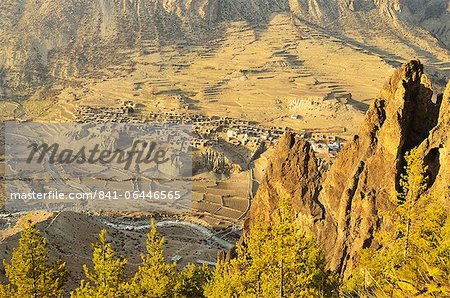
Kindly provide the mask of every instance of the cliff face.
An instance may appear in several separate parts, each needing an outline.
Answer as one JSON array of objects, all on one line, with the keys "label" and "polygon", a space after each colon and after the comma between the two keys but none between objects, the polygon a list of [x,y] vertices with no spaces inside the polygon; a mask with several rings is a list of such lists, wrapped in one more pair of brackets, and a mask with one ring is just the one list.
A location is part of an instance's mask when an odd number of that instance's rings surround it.
[{"label": "cliff face", "polygon": [[193,155],[192,166],[192,172],[195,174],[200,172],[204,170],[211,171],[217,174],[229,175],[236,172],[240,172],[241,168],[238,164],[222,152],[216,150],[212,148],[208,148],[205,150]]},{"label": "cliff face", "polygon": [[450,192],[450,114],[450,81],[442,97],[437,100],[442,101],[441,106],[438,123],[436,127],[430,132],[429,136],[419,147],[422,151],[426,162],[429,167],[430,176],[431,190],[438,193],[446,189]]},{"label": "cliff face", "polygon": [[389,199],[395,196],[399,177],[404,165],[402,161],[406,152],[422,143],[428,137],[430,130],[437,124],[438,106],[433,103],[431,85],[423,71],[423,66],[417,61],[412,61],[397,70],[387,83],[369,110],[360,131],[359,136],[355,137],[340,154],[331,168],[326,174],[322,184],[323,188],[320,195],[320,200],[326,207],[328,221],[332,222],[335,229],[336,242],[326,247],[331,257],[333,267],[345,270],[346,261],[352,259],[360,248],[370,246],[373,233],[378,225],[378,212],[385,210],[392,207]]},{"label": "cliff face", "polygon": [[[269,171],[258,192],[250,216],[257,216],[260,212],[261,201],[273,211],[279,194],[271,185],[286,185],[287,191],[292,194],[291,200],[308,225],[317,236],[328,256],[332,268],[344,273],[353,267],[353,259],[361,248],[371,246],[374,231],[382,227],[378,213],[393,207],[389,199],[395,196],[398,190],[398,181],[403,168],[403,155],[414,147],[422,148],[424,159],[430,169],[430,189],[441,190],[449,187],[449,174],[450,168],[449,155],[449,103],[450,83],[443,98],[436,103],[431,100],[433,94],[429,80],[423,72],[423,65],[418,61],[411,61],[403,66],[394,73],[368,111],[358,136],[348,142],[331,167],[322,176],[315,171],[305,171],[305,164],[293,162],[308,159],[310,164],[314,164],[312,152],[298,149],[305,147],[304,142],[296,139],[290,147],[284,145],[291,137],[286,137],[281,143],[273,163],[280,164],[279,156],[290,157],[290,161],[282,160],[282,171]],[[287,186],[285,181],[296,181]],[[264,210],[265,214],[270,214],[271,210]],[[310,206],[321,206],[314,209]]]},{"label": "cliff face", "polygon": [[280,141],[278,146],[272,156],[263,179],[256,195],[253,201],[247,223],[247,226],[251,224],[251,219],[258,215],[263,216],[267,220],[269,220],[273,210],[275,209],[280,199],[284,197],[285,199],[296,198],[292,202],[296,209],[311,220],[323,218],[323,207],[318,199],[321,176],[320,166],[315,158],[310,144],[303,139],[287,133]]}]

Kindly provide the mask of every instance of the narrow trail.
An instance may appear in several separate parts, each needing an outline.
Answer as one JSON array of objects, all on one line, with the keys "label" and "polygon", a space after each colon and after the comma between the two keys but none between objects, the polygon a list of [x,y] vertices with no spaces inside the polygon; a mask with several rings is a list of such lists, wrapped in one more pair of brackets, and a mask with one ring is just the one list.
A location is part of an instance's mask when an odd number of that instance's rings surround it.
[{"label": "narrow trail", "polygon": [[[212,231],[205,227],[191,222],[185,221],[167,220],[155,222],[157,227],[172,227],[176,226],[190,229],[200,234],[209,240],[213,241],[225,249],[229,249],[233,248],[235,244],[228,241],[217,236]],[[101,222],[108,226],[119,230],[138,231],[146,231],[150,230],[151,226],[150,224],[135,223],[127,222],[120,222],[120,223],[109,221],[106,219],[100,219]]]},{"label": "narrow trail", "polygon": [[254,177],[253,162],[251,162],[249,166],[249,179],[248,184],[249,182],[248,191],[248,202],[246,211],[240,216],[238,220],[244,220],[250,210],[252,202],[254,198],[254,191],[253,187],[254,181]]}]

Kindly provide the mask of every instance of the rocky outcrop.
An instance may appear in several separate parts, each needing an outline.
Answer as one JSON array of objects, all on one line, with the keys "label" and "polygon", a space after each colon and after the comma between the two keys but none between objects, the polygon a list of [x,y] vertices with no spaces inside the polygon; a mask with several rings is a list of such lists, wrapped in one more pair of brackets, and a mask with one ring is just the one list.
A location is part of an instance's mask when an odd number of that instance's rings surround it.
[{"label": "rocky outcrop", "polygon": [[320,166],[309,143],[303,139],[288,132],[281,140],[272,157],[266,170],[266,173],[260,185],[257,193],[253,201],[249,216],[246,225],[251,225],[251,220],[256,216],[262,216],[267,220],[269,220],[280,199],[284,198],[288,199],[295,198],[292,202],[297,210],[312,220],[322,218],[324,210],[318,199],[321,176]]},{"label": "rocky outcrop", "polygon": [[[278,189],[281,184],[285,192],[292,194],[291,200],[296,210],[300,212],[305,223],[316,235],[327,254],[331,267],[344,274],[349,272],[353,265],[353,260],[360,249],[371,246],[374,232],[383,228],[380,213],[393,208],[390,198],[395,197],[399,189],[398,182],[404,166],[404,154],[414,147],[422,148],[424,158],[430,169],[430,189],[442,190],[449,187],[449,167],[448,156],[450,131],[449,126],[449,103],[450,83],[443,99],[435,103],[432,99],[432,87],[427,77],[423,72],[423,65],[418,61],[411,61],[403,66],[394,73],[368,111],[364,122],[358,135],[348,143],[329,169],[322,175],[318,174],[315,167],[306,167],[304,161],[308,159],[308,165],[316,164],[312,152],[302,149],[307,147],[304,141],[287,136],[281,143],[270,167],[281,170],[274,171],[270,169],[258,192],[250,213],[250,217],[269,214],[276,208],[277,199],[282,194]],[[266,209],[261,213],[262,204]]]},{"label": "rocky outcrop", "polygon": [[194,174],[198,174],[200,172],[204,170],[213,172],[217,174],[221,174],[228,175],[238,172],[242,170],[238,165],[238,164],[231,159],[222,152],[217,151],[213,148],[208,148],[198,153],[194,154],[192,162],[192,170]]},{"label": "rocky outcrop", "polygon": [[429,168],[430,190],[441,196],[443,191],[450,191],[450,112],[450,81],[442,97],[438,97],[438,102],[442,102],[437,126],[431,131],[428,138],[420,145],[419,149],[421,149],[426,163]]},{"label": "rocky outcrop", "polygon": [[395,197],[398,187],[398,181],[403,169],[403,157],[407,151],[421,144],[428,137],[430,130],[437,124],[438,106],[432,102],[432,89],[419,61],[412,61],[397,70],[387,83],[381,92],[379,98],[375,100],[368,112],[359,134],[344,149],[326,174],[322,183],[323,188],[320,194],[320,200],[326,207],[326,220],[332,223],[334,236],[337,241],[331,244],[324,242],[334,268],[344,272],[348,263],[351,267],[352,258],[356,255],[359,249],[369,246],[379,222],[378,213],[391,208],[390,198]]}]

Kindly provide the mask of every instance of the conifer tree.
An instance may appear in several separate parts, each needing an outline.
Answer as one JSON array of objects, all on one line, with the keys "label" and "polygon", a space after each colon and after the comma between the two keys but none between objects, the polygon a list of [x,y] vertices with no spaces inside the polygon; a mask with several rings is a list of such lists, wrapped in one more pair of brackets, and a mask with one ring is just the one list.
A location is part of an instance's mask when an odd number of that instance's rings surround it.
[{"label": "conifer tree", "polygon": [[68,272],[65,263],[58,259],[49,265],[49,254],[46,240],[29,220],[21,234],[18,247],[14,249],[10,263],[4,260],[5,273],[9,281],[9,285],[2,285],[0,288],[1,297],[34,297],[32,298],[63,297],[64,285],[68,277]]},{"label": "conifer tree", "polygon": [[419,153],[417,149],[414,149],[405,155],[405,159],[407,164],[405,168],[406,173],[401,175],[400,186],[402,190],[395,201],[396,205],[396,222],[394,222],[398,231],[402,235],[398,238],[403,241],[403,256],[406,260],[410,248],[411,236],[416,233],[411,233],[412,225],[416,223],[421,224],[417,220],[422,212],[421,207],[428,205],[428,197],[423,194],[426,192],[428,178],[426,174],[428,167],[424,167],[420,159]]},{"label": "conifer tree", "polygon": [[174,296],[174,288],[176,284],[176,263],[168,264],[166,263],[164,258],[163,251],[164,238],[158,236],[156,228],[155,222],[152,218],[151,223],[151,229],[147,236],[146,245],[146,253],[141,255],[142,263],[134,277],[132,278],[130,290],[133,297],[147,297],[149,298],[170,297]]},{"label": "conifer tree", "polygon": [[206,263],[200,267],[196,266],[193,264],[188,264],[177,276],[177,280],[176,285],[174,291],[174,296],[181,298],[200,298],[204,297],[204,288],[206,284],[210,281],[211,277],[211,271]]},{"label": "conifer tree", "polygon": [[305,233],[295,220],[295,214],[286,199],[282,199],[277,214],[272,222],[267,222],[257,219],[245,240],[243,245],[238,245],[237,257],[229,262],[219,261],[213,276],[212,282],[206,286],[205,293],[207,297],[287,297],[332,297],[337,295],[337,280],[332,272],[326,268],[324,255],[315,242],[314,238]]},{"label": "conifer tree", "polygon": [[107,240],[106,235],[106,230],[102,230],[99,235],[99,241],[93,244],[93,268],[91,271],[85,264],[83,267],[87,281],[83,279],[79,288],[70,295],[74,298],[107,297],[129,297],[127,294],[128,286],[124,278],[126,262],[128,261],[124,258],[117,255],[112,246]]},{"label": "conifer tree", "polygon": [[426,175],[427,168],[423,166],[423,162],[417,149],[413,149],[405,155],[406,164],[405,172],[400,181],[401,191],[393,201],[396,207],[393,212],[386,212],[383,219],[387,227],[386,231],[377,233],[374,240],[380,245],[375,251],[367,250],[363,251],[359,265],[353,276],[347,284],[346,291],[352,295],[403,297],[420,295],[431,296],[446,296],[450,295],[448,276],[450,257],[446,239],[450,235],[446,235],[450,230],[447,212],[443,206],[443,199],[426,193],[428,179]]}]

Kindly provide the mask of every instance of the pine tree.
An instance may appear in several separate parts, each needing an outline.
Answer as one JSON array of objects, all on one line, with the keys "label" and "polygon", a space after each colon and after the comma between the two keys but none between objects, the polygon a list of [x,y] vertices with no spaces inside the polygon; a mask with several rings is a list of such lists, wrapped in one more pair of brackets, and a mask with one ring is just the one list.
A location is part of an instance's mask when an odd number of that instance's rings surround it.
[{"label": "pine tree", "polygon": [[224,298],[233,297],[249,297],[244,295],[245,289],[244,275],[244,271],[246,267],[240,268],[238,263],[243,262],[244,256],[245,251],[239,249],[243,247],[238,247],[239,252],[238,254],[239,262],[237,261],[226,262],[219,258],[216,265],[215,270],[213,271],[211,280],[206,284],[204,292],[205,297],[211,298],[220,297]]},{"label": "pine tree", "polygon": [[176,284],[174,290],[174,297],[185,298],[201,298],[205,296],[203,294],[205,285],[210,281],[211,277],[211,271],[206,264],[200,267],[196,266],[193,264],[188,264],[177,276]]},{"label": "pine tree", "polygon": [[127,261],[124,257],[118,256],[112,247],[111,243],[108,242],[106,236],[106,230],[102,230],[99,235],[99,241],[93,244],[93,268],[91,271],[85,264],[83,267],[87,281],[83,280],[82,279],[80,287],[76,291],[71,293],[71,297],[76,298],[105,297],[128,297],[127,294],[128,286],[124,278],[125,268]]},{"label": "pine tree", "polygon": [[282,199],[277,214],[272,222],[267,222],[257,219],[245,240],[243,245],[238,245],[237,257],[229,262],[219,261],[213,276],[212,282],[205,288],[206,297],[317,297],[331,297],[337,295],[337,280],[332,272],[326,268],[325,258],[314,239],[303,230],[296,221],[295,215],[287,199]]},{"label": "pine tree", "polygon": [[0,297],[15,297],[15,293],[11,290],[11,285],[7,284],[0,284]]},{"label": "pine tree", "polygon": [[63,297],[64,285],[68,277],[68,272],[65,263],[58,259],[49,265],[49,254],[46,240],[29,220],[21,234],[18,247],[14,249],[10,264],[4,259],[5,272],[10,284],[0,286],[0,291],[1,297],[34,297],[32,298]]},{"label": "pine tree", "polygon": [[163,251],[164,238],[158,236],[156,228],[155,222],[152,218],[151,223],[151,229],[147,236],[146,245],[146,254],[141,255],[142,263],[131,282],[131,292],[133,297],[147,297],[151,298],[168,297],[172,297],[174,294],[174,289],[176,282],[176,263],[168,264],[166,263],[164,258]]},{"label": "pine tree", "polygon": [[405,155],[406,164],[405,171],[400,180],[401,191],[393,201],[396,206],[393,212],[386,212],[383,219],[388,227],[386,231],[377,233],[374,240],[379,244],[379,248],[374,251],[368,250],[363,251],[359,265],[354,275],[347,284],[347,292],[356,295],[387,295],[393,297],[415,296],[419,295],[434,296],[450,295],[450,291],[448,279],[448,266],[450,262],[450,255],[446,249],[447,241],[446,228],[450,225],[447,219],[447,213],[440,198],[426,193],[428,179],[426,175],[427,168],[423,166],[423,162],[417,149],[413,149]]},{"label": "pine tree", "polygon": [[407,165],[405,168],[406,173],[401,175],[400,184],[402,191],[398,196],[395,203],[397,204],[396,213],[397,221],[395,222],[398,233],[402,233],[399,238],[403,241],[403,256],[406,260],[410,247],[411,237],[413,233],[411,232],[412,226],[415,223],[422,212],[418,207],[427,204],[428,197],[424,195],[427,188],[427,184],[428,178],[426,174],[428,167],[424,167],[420,159],[419,151],[415,149],[406,154],[405,158]]}]

